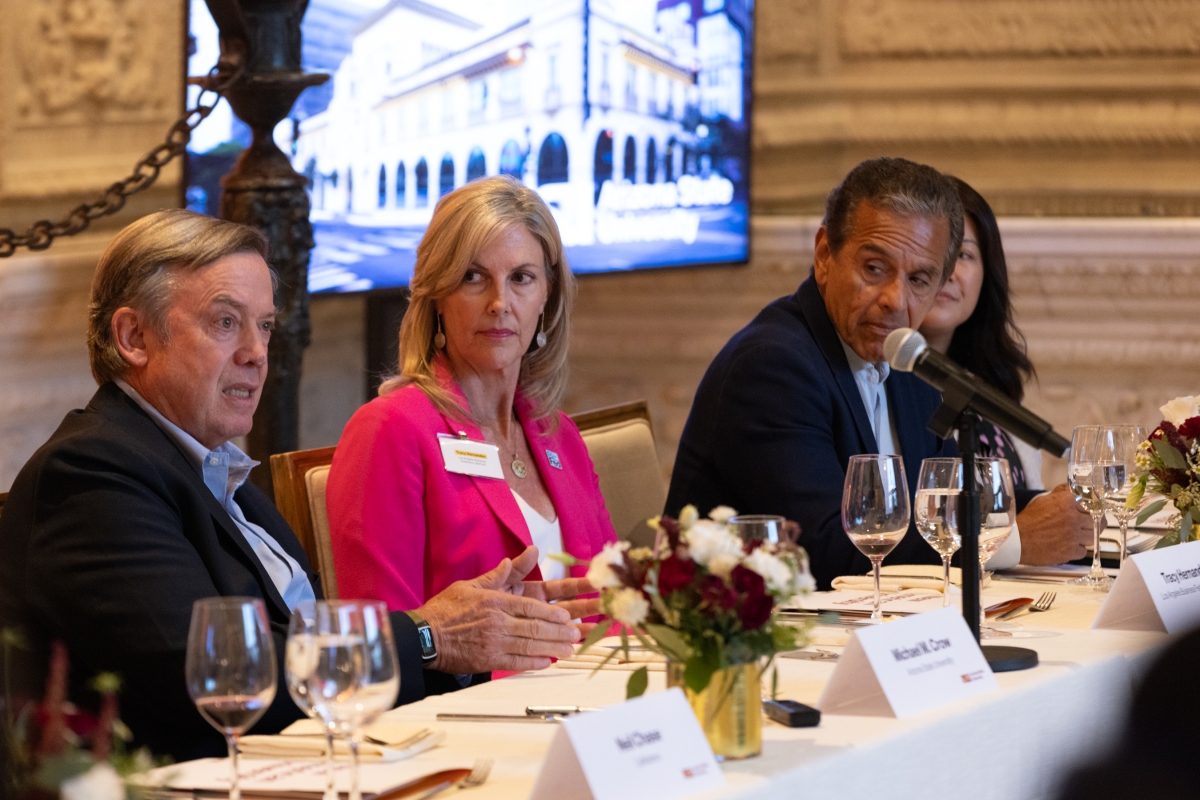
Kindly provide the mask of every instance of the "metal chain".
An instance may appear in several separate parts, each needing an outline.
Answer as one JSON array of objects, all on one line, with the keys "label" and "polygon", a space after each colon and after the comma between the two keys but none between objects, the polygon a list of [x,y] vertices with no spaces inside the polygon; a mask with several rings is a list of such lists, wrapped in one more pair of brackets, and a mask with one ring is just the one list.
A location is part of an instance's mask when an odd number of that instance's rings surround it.
[{"label": "metal chain", "polygon": [[[214,109],[226,91],[242,76],[245,60],[239,57],[229,58],[224,55],[199,84],[201,89],[196,106],[188,111],[171,126],[165,140],[140,159],[129,176],[110,185],[94,202],[80,204],[58,223],[40,220],[31,224],[22,236],[12,229],[0,228],[0,258],[12,256],[19,246],[38,251],[48,249],[55,238],[75,235],[85,230],[93,220],[115,213],[123,207],[128,197],[149,188],[157,179],[163,167],[185,152],[193,131]],[[214,95],[210,104],[203,103],[207,93]]]}]

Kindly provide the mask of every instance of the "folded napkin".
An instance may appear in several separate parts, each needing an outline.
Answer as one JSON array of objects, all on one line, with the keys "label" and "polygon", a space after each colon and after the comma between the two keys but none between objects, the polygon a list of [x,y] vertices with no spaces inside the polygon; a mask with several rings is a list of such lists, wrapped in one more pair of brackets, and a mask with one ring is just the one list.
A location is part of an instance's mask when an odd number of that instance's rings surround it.
[{"label": "folded napkin", "polygon": [[[942,567],[938,565],[900,565],[884,566],[881,571],[881,591],[891,592],[909,589],[921,589],[941,592],[942,587]],[[873,591],[874,586],[873,575],[869,574],[864,576],[842,576],[834,579],[832,583],[833,590]],[[961,586],[961,570],[955,566],[951,571],[951,584],[956,587]],[[986,573],[982,585],[986,586],[990,579]]]},{"label": "folded napkin", "polygon": [[[406,759],[437,746],[445,739],[445,731],[428,729],[419,725],[379,722],[367,727],[359,751],[360,760],[391,762]],[[239,739],[239,750],[246,758],[314,758],[325,757],[326,744],[321,725],[313,720],[301,720],[288,727],[281,734],[272,736],[260,735],[244,736]],[[349,748],[344,740],[335,737],[334,758],[349,758]]]},{"label": "folded napkin", "polygon": [[[570,658],[557,661],[556,666],[566,669],[594,669],[602,663],[605,669],[627,670],[632,671],[644,666],[650,671],[665,671],[665,659],[662,655],[645,649],[635,644],[630,647],[628,657],[619,649],[620,637],[605,637],[581,654],[577,646],[575,655]],[[604,663],[613,649],[618,650],[613,657]]]}]

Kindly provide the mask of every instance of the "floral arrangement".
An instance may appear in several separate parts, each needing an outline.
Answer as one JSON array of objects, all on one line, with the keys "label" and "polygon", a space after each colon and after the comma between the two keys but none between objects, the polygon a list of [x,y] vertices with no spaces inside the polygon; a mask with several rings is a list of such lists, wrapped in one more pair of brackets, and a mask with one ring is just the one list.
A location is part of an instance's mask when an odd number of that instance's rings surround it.
[{"label": "floral arrangement", "polygon": [[[631,636],[646,648],[684,666],[684,682],[693,692],[703,692],[717,671],[736,664],[745,664],[802,646],[803,630],[780,622],[774,612],[778,605],[815,588],[804,549],[789,543],[774,544],[758,542],[745,545],[730,529],[727,521],[737,513],[728,507],[718,507],[702,520],[694,506],[684,507],[678,520],[660,516],[647,521],[656,532],[655,548],[631,548],[628,542],[609,544],[591,560],[587,577],[601,593],[601,607],[610,619],[600,623],[581,644],[582,653],[606,635],[614,624],[621,623],[620,638],[627,659]],[[629,697],[642,695],[649,681],[646,667],[632,673],[626,690]],[[621,651],[614,648],[609,659]]]},{"label": "floral arrangement", "polygon": [[1163,418],[1161,423],[1139,447],[1136,462],[1139,472],[1138,481],[1127,499],[1126,508],[1138,509],[1148,491],[1165,496],[1148,505],[1135,519],[1138,525],[1163,508],[1169,499],[1178,512],[1169,523],[1175,529],[1158,542],[1157,548],[1189,541],[1194,523],[1200,523],[1200,396],[1188,396],[1174,399],[1160,408]]},{"label": "floral arrangement", "polygon": [[101,673],[90,684],[102,698],[98,716],[78,708],[67,701],[68,662],[66,649],[60,642],[53,646],[43,702],[20,702],[11,693],[8,681],[13,650],[27,647],[19,631],[0,628],[0,644],[4,681],[0,704],[0,797],[31,798],[60,798],[64,800],[133,800],[141,795],[123,777],[157,767],[169,762],[154,759],[146,749],[130,751],[127,745],[133,734],[119,719],[117,698],[121,679],[110,673]]}]

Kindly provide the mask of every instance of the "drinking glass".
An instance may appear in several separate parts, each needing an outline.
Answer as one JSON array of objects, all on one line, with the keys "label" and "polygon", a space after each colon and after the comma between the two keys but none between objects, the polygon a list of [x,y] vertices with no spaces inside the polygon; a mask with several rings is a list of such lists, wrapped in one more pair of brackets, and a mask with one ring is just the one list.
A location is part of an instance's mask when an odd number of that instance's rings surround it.
[{"label": "drinking glass", "polygon": [[763,541],[773,544],[785,543],[789,540],[784,531],[785,517],[770,515],[737,515],[729,519],[729,524],[734,532],[744,544],[749,544],[756,541]]},{"label": "drinking glass", "polygon": [[225,597],[200,600],[194,603],[189,632],[185,668],[185,678],[189,694],[203,717],[225,736],[231,764],[230,800],[241,800],[238,774],[238,738],[260,718],[274,700],[277,684],[277,670],[272,635],[262,599],[243,597]]},{"label": "drinking glass", "polygon": [[918,479],[914,505],[914,514],[916,526],[923,539],[941,556],[943,567],[943,607],[951,604],[949,593],[952,555],[961,547],[961,538],[958,529],[958,500],[962,486],[962,461],[957,458],[928,458],[923,460]]},{"label": "drinking glass", "polygon": [[288,691],[296,705],[309,717],[321,722],[326,744],[326,777],[325,800],[338,800],[335,784],[334,749],[334,730],[322,720],[321,716],[311,702],[308,692],[308,683],[317,664],[317,651],[315,645],[316,614],[314,601],[302,601],[294,608],[289,624],[288,638],[286,642],[285,673]]},{"label": "drinking glass", "polygon": [[[981,584],[987,561],[1001,548],[1009,537],[1016,520],[1016,504],[1009,461],[999,458],[976,457],[975,462],[976,483],[980,501],[979,564]],[[986,614],[981,604],[980,614],[981,638],[996,638],[1012,635],[986,626]]]},{"label": "drinking glass", "polygon": [[[1113,426],[1113,442],[1112,461],[1124,467],[1124,483],[1105,498],[1107,506],[1117,520],[1120,532],[1119,563],[1123,565],[1128,553],[1127,546],[1127,536],[1128,524],[1148,504],[1149,499],[1144,495],[1134,508],[1127,508],[1128,498],[1138,479],[1136,457],[1139,447],[1149,437],[1146,427],[1135,425]],[[1112,481],[1115,485],[1118,476],[1114,475]]]},{"label": "drinking glass", "polygon": [[877,623],[882,621],[880,583],[880,571],[883,558],[897,546],[907,531],[911,515],[907,483],[902,460],[898,455],[852,455],[847,467],[841,511],[843,528],[853,543],[872,562],[874,578],[874,606],[871,619]]},{"label": "drinking glass", "polygon": [[1074,582],[1101,592],[1108,592],[1112,582],[1102,569],[1100,555],[1100,537],[1105,525],[1106,496],[1115,492],[1126,483],[1124,464],[1115,460],[1114,433],[1112,426],[1079,426],[1074,429],[1068,467],[1068,482],[1079,504],[1092,515],[1093,523],[1093,560],[1089,573]]}]

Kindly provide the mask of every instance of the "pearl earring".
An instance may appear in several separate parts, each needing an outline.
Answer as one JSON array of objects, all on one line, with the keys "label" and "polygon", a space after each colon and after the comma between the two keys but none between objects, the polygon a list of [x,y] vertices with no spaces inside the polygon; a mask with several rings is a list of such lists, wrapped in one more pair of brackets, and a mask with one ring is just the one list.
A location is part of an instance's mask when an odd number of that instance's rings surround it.
[{"label": "pearl earring", "polygon": [[439,350],[444,349],[446,345],[446,337],[442,330],[442,318],[439,313],[436,318],[437,329],[433,341],[434,347]]},{"label": "pearl earring", "polygon": [[547,342],[547,337],[544,328],[544,313],[539,316],[539,330],[535,338],[536,344],[539,349],[545,346]]}]

